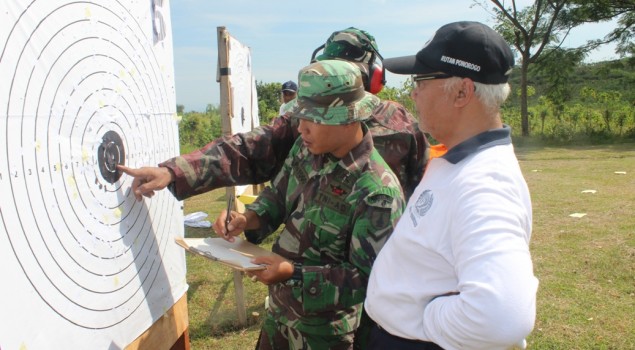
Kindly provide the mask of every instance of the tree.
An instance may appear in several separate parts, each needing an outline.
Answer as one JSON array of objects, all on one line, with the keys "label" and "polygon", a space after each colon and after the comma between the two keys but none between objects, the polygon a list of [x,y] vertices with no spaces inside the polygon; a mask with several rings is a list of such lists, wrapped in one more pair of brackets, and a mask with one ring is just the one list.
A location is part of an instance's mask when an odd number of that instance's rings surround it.
[{"label": "tree", "polygon": [[260,116],[261,124],[267,124],[274,118],[278,116],[281,101],[280,99],[281,83],[265,83],[256,81],[256,87],[258,99],[258,107]]},{"label": "tree", "polygon": [[205,113],[210,122],[210,129],[212,138],[216,138],[221,136],[222,132],[220,107],[216,105],[208,104],[206,108],[206,112]]},{"label": "tree", "polygon": [[621,57],[628,56],[632,57],[635,56],[635,1],[631,0],[575,0],[579,6],[572,13],[572,17],[574,21],[583,22],[599,22],[618,18],[617,25],[608,35],[601,39],[589,40],[585,47],[591,51],[601,45],[614,42],[618,44],[616,51]]},{"label": "tree", "polygon": [[[573,85],[569,84],[570,76],[574,73],[575,69],[584,58],[584,52],[576,49],[570,50],[555,48],[545,52],[545,56],[540,65],[536,66],[535,72],[534,76],[543,78],[546,84],[544,95],[550,102],[553,107],[555,116],[559,119],[562,115],[566,103],[571,99]],[[528,98],[531,94],[527,93]]]},{"label": "tree", "polygon": [[409,112],[414,113],[415,120],[418,118],[416,114],[414,102],[410,96],[410,94],[413,88],[413,83],[410,77],[403,82],[401,86],[397,88],[385,86],[377,95],[380,99],[384,100],[388,100],[397,102],[404,106]]},{"label": "tree", "polygon": [[[520,56],[521,122],[522,136],[529,136],[528,110],[527,101],[528,71],[531,64],[538,63],[552,53],[563,52],[561,46],[571,30],[576,27],[585,23],[611,19],[622,14],[620,20],[622,31],[615,34],[612,40],[631,40],[633,36],[633,0],[536,0],[534,4],[523,9],[518,8],[515,0],[509,1],[489,0],[495,6],[493,10],[498,23],[495,27],[512,46],[516,49]],[[597,47],[601,42],[595,42],[595,46],[588,44],[583,47],[572,49],[570,57],[578,57]],[[484,8],[484,2],[477,2]],[[632,42],[629,47],[632,51]]]},{"label": "tree", "polygon": [[565,0],[556,0],[552,1],[538,0],[532,5],[523,9],[517,8],[515,0],[510,1],[512,7],[504,7],[507,2],[496,0],[490,0],[495,6],[494,10],[498,23],[495,27],[512,46],[518,51],[521,60],[520,64],[521,118],[522,136],[529,136],[528,105],[527,100],[528,72],[530,64],[535,63],[541,55],[546,46],[559,40],[559,34],[567,34],[573,27],[563,25],[559,19],[560,14],[571,1]]}]

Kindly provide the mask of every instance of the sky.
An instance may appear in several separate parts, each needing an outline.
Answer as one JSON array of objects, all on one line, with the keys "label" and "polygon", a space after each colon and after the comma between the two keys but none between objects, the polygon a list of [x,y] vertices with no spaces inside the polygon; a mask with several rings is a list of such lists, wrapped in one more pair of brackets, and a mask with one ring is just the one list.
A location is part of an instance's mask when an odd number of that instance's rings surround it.
[{"label": "sky", "polygon": [[[231,36],[251,48],[253,72],[257,81],[266,83],[296,81],[298,71],[309,63],[313,51],[319,46],[335,31],[353,26],[365,30],[375,37],[381,55],[386,58],[415,54],[440,26],[447,23],[464,20],[478,21],[493,26],[492,14],[470,0],[418,1],[408,0],[372,0],[362,1],[344,0],[296,1],[286,0],[267,1],[257,0],[171,0],[170,6],[173,41],[176,93],[177,104],[183,105],[186,111],[205,111],[207,104],[220,105],[219,85],[216,81],[217,57],[217,27],[224,26]],[[565,42],[566,47],[579,46],[588,40],[601,38],[611,30],[616,24],[609,22],[586,25],[573,31]],[[617,58],[613,46],[606,46],[589,55],[587,62],[603,61]],[[406,77],[387,73],[387,86],[399,87]]]}]

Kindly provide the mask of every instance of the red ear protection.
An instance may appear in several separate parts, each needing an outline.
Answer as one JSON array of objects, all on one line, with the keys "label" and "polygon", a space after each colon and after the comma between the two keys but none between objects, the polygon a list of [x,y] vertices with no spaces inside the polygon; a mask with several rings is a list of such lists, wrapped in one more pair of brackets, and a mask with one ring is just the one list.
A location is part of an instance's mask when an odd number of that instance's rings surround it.
[{"label": "red ear protection", "polygon": [[[369,60],[368,68],[369,68],[367,80],[364,81],[365,89],[369,92],[373,94],[377,94],[382,90],[386,83],[385,74],[381,60],[381,55],[375,51]],[[316,60],[317,53],[325,47],[325,43],[314,50],[310,62],[314,63]],[[348,61],[354,62],[353,60],[342,58]]]},{"label": "red ear protection", "polygon": [[368,89],[370,93],[375,94],[379,93],[383,88],[386,82],[385,77],[385,72],[381,63],[381,61],[377,60],[372,60],[372,62],[369,66],[369,78],[368,76],[369,82],[369,89]]}]

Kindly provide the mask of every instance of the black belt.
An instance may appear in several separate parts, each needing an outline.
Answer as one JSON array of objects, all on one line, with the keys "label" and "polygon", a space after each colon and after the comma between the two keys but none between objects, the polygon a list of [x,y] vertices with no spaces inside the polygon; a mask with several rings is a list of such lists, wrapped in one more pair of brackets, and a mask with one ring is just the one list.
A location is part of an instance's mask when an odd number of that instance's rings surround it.
[{"label": "black belt", "polygon": [[391,348],[398,349],[423,350],[442,350],[444,349],[432,342],[403,338],[392,334],[387,331],[378,324],[376,324],[376,328],[381,334],[381,340],[385,341],[390,342]]}]

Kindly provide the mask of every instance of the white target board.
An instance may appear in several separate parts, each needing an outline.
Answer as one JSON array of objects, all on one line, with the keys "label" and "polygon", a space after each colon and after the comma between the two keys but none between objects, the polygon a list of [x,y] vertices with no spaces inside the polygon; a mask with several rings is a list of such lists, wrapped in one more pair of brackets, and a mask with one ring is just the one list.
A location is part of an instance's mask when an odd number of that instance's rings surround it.
[{"label": "white target board", "polygon": [[231,131],[233,134],[237,133],[248,132],[259,125],[259,116],[256,86],[255,78],[252,72],[251,56],[251,52],[250,48],[231,36],[229,36],[228,66],[231,73],[229,79],[231,90]]},{"label": "white target board", "polygon": [[162,191],[152,198],[137,203],[130,192],[131,178],[116,171],[117,163],[135,167],[154,165],[179,153],[169,7],[168,0],[11,0],[0,2],[0,342],[0,349],[123,349],[162,316],[186,291],[184,251],[172,239],[183,234],[182,206],[168,191]]},{"label": "white target board", "polygon": [[[259,116],[256,81],[252,71],[251,56],[251,49],[247,46],[243,44],[235,38],[228,34],[227,63],[230,72],[229,79],[229,85],[231,89],[230,107],[230,114],[231,134],[247,132],[260,125]],[[235,187],[236,194],[245,194],[251,186],[245,185]]]}]

